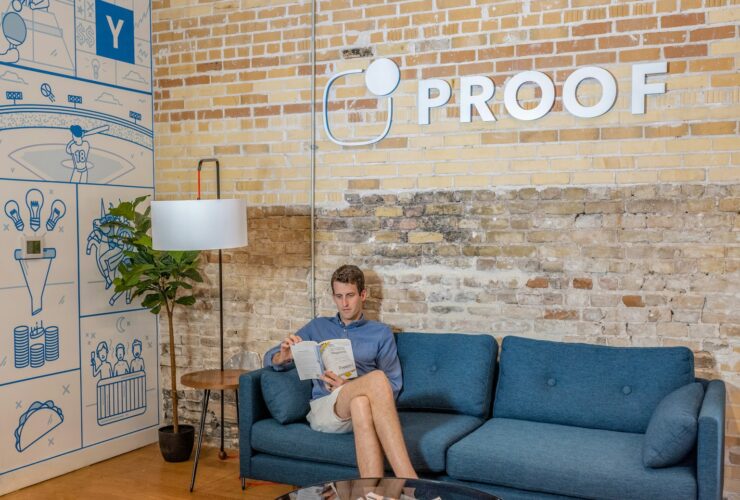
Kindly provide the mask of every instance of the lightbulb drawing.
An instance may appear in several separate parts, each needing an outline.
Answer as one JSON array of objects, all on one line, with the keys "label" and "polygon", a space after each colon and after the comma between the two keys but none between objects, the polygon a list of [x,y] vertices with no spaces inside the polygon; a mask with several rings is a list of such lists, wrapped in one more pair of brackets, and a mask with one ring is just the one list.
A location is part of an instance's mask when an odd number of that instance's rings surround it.
[{"label": "lightbulb drawing", "polygon": [[64,202],[58,199],[55,199],[51,206],[51,212],[46,222],[46,227],[48,231],[53,231],[59,221],[66,213],[66,206]]},{"label": "lightbulb drawing", "polygon": [[24,228],[24,223],[21,216],[19,204],[14,200],[9,200],[5,205],[4,209],[6,214],[13,222],[15,226],[18,231],[22,231]]},{"label": "lightbulb drawing", "polygon": [[393,116],[393,97],[388,97],[388,116],[384,131],[378,136],[372,139],[354,142],[337,139],[332,133],[329,125],[328,114],[329,107],[328,102],[329,93],[332,85],[336,80],[344,76],[365,72],[365,83],[368,90],[378,97],[388,96],[397,88],[400,82],[400,70],[393,60],[382,58],[372,62],[366,70],[358,69],[348,70],[337,74],[328,81],[323,96],[323,108],[324,128],[327,135],[331,141],[341,146],[360,146],[373,144],[378,142],[384,138],[390,130]]},{"label": "lightbulb drawing", "polygon": [[26,204],[30,213],[30,227],[35,232],[40,228],[41,220],[41,212],[44,202],[43,194],[37,189],[30,189],[26,195]]},{"label": "lightbulb drawing", "polygon": [[91,65],[93,70],[93,76],[96,81],[99,77],[99,73],[100,67],[101,65],[99,60],[98,59],[94,59],[91,61]]}]

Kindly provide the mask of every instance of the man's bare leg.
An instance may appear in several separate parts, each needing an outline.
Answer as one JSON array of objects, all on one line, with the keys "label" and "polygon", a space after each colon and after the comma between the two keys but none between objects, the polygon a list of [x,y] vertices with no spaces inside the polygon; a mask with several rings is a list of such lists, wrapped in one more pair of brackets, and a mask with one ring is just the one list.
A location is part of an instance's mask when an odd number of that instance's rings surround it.
[{"label": "man's bare leg", "polygon": [[394,472],[397,477],[412,478],[418,477],[410,461],[402,433],[393,395],[392,389],[386,375],[382,371],[376,370],[356,379],[351,381],[343,386],[335,404],[335,412],[341,419],[352,417],[351,408],[352,400],[360,396],[364,396],[369,400],[374,427],[385,454]]},{"label": "man's bare leg", "polygon": [[384,473],[384,467],[383,452],[374,426],[370,400],[365,396],[358,396],[350,401],[350,409],[355,440],[355,446],[360,477],[365,478],[374,478],[383,477]]}]

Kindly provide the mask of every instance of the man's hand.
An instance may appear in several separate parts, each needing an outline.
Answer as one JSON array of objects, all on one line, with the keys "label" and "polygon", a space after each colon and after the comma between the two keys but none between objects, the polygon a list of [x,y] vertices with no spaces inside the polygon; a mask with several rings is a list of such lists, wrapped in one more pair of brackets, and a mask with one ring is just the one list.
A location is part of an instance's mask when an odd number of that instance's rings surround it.
[{"label": "man's hand", "polygon": [[296,335],[289,335],[280,345],[280,351],[273,356],[272,363],[274,364],[281,365],[292,361],[292,355],[290,347],[302,341],[300,337]]},{"label": "man's hand", "polygon": [[346,381],[331,371],[327,369],[324,373],[321,379],[325,384],[328,391],[331,392],[345,383]]}]

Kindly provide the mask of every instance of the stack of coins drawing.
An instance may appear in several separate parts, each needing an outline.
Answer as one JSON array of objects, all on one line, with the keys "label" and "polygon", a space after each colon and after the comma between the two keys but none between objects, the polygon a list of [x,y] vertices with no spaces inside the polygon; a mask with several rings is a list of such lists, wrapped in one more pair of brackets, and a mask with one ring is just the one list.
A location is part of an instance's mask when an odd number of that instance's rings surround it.
[{"label": "stack of coins drawing", "polygon": [[14,327],[14,352],[15,358],[14,362],[15,368],[25,368],[27,367],[38,368],[42,367],[45,363],[58,360],[60,355],[59,348],[59,328],[55,326],[44,328],[43,323],[41,325],[37,324],[35,327],[23,326]]},{"label": "stack of coins drawing", "polygon": [[44,348],[44,344],[42,343],[31,344],[30,351],[31,358],[30,360],[30,364],[32,368],[38,368],[43,366],[45,361]]},{"label": "stack of coins drawing", "polygon": [[45,361],[56,361],[59,357],[59,330],[57,326],[53,326],[45,328]]},{"label": "stack of coins drawing", "polygon": [[29,328],[26,326],[19,326],[14,328],[14,344],[15,368],[26,368],[29,364]]}]

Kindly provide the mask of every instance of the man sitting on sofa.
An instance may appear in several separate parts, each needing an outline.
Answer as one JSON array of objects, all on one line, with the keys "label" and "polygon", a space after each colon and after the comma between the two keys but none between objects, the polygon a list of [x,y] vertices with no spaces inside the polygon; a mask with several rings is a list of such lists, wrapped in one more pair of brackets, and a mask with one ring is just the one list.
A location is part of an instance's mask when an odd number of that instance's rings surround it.
[{"label": "man sitting on sofa", "polygon": [[292,363],[291,346],[304,340],[321,341],[338,338],[350,339],[359,377],[352,380],[344,380],[331,371],[325,371],[320,381],[313,380],[312,398],[307,418],[313,430],[332,433],[346,433],[354,430],[354,435],[358,466],[361,477],[382,477],[384,473],[384,452],[396,476],[406,478],[417,478],[406,448],[394,400],[402,388],[402,375],[393,334],[387,325],[363,318],[363,305],[367,295],[363,272],[355,265],[343,265],[334,272],[331,279],[333,298],[338,310],[336,317],[317,317],[265,354],[265,365],[279,371],[289,368]]}]

